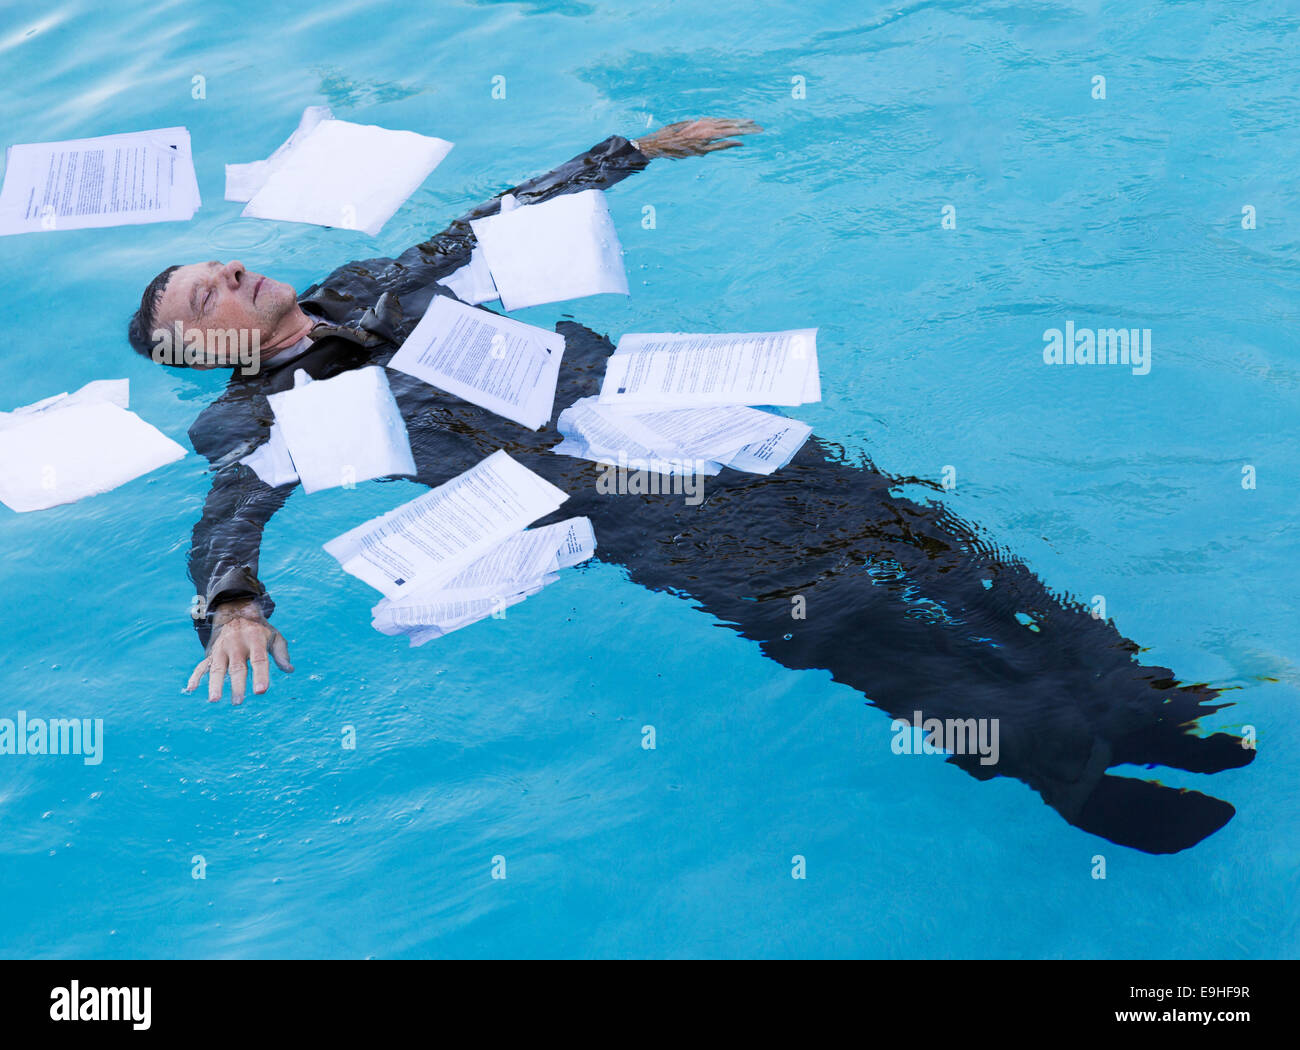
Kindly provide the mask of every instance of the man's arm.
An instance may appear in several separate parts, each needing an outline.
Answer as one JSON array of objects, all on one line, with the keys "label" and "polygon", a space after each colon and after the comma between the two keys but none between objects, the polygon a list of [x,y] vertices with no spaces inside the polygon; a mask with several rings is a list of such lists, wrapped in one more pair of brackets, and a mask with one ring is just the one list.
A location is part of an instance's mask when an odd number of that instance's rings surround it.
[{"label": "man's arm", "polygon": [[201,519],[194,525],[189,561],[189,573],[201,602],[195,621],[200,640],[206,647],[212,629],[211,614],[222,603],[239,600],[254,600],[266,618],[274,611],[274,603],[257,576],[260,545],[265,524],[283,506],[294,486],[286,485],[274,488],[261,481],[251,468],[236,462],[215,471]]},{"label": "man's arm", "polygon": [[[191,692],[208,673],[210,701],[220,701],[225,675],[231,677],[233,702],[243,702],[248,663],[254,668],[254,693],[264,693],[269,685],[268,651],[282,669],[291,672],[285,640],[267,620],[274,606],[256,574],[263,527],[287,498],[292,486],[271,489],[247,467],[231,461],[233,447],[250,451],[266,437],[269,410],[238,396],[224,397],[210,407],[190,431],[194,447],[218,466],[202,517],[194,531],[190,562],[191,576],[206,605],[198,627],[207,654],[194,671],[187,687]],[[728,137],[762,131],[753,121],[705,119],[669,125],[634,142],[615,135],[554,170],[507,190],[522,204],[539,203],[559,195],[589,189],[607,189],[658,157],[686,158],[741,145]],[[327,295],[335,283],[345,285],[350,304],[360,304],[369,290],[376,301],[385,291],[404,297],[407,317],[422,313],[427,303],[411,293],[430,286],[466,262],[475,242],[469,220],[498,212],[504,192],[466,214],[437,236],[408,250],[396,260],[370,260],[348,264],[302,296]]]},{"label": "man's arm", "polygon": [[499,213],[501,199],[509,193],[521,205],[537,204],[561,195],[592,189],[606,190],[633,173],[643,170],[651,160],[660,157],[679,159],[739,146],[741,141],[726,137],[760,132],[762,128],[752,120],[706,119],[670,124],[636,141],[614,135],[550,172],[526,181],[480,205],[456,221],[440,237],[452,232],[473,234],[468,227],[468,221]]},{"label": "man's arm", "polygon": [[[651,160],[661,157],[680,159],[735,147],[743,144],[732,136],[757,133],[763,129],[750,119],[704,119],[670,124],[634,141],[614,135],[555,169],[506,190],[463,215],[442,232],[406,251],[395,260],[397,270],[386,275],[385,287],[400,297],[447,275],[466,263],[476,242],[470,221],[499,213],[502,197],[512,195],[520,205],[537,204],[561,195],[592,189],[607,190],[633,173],[643,170]],[[406,303],[408,316],[428,304]]]},{"label": "man's arm", "polygon": [[[264,693],[269,685],[268,651],[284,671],[292,670],[283,636],[266,621],[275,606],[257,576],[260,544],[265,525],[286,500],[295,485],[271,487],[234,457],[265,437],[266,428],[257,424],[255,408],[246,397],[216,401],[199,419],[189,433],[196,450],[214,462],[215,472],[201,519],[193,530],[189,570],[202,606],[195,610],[195,624],[207,653],[190,678],[186,690],[193,691],[205,673],[209,674],[209,700],[220,701],[227,673],[231,680],[233,703],[243,702],[249,663],[254,669],[254,693]],[[259,433],[241,441],[238,431],[256,425]]]}]

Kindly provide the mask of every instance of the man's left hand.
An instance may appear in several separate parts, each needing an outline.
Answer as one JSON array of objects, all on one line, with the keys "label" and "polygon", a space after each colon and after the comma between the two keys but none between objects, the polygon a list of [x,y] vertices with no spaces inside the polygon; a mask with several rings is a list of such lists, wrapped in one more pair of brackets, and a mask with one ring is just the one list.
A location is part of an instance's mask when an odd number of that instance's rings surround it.
[{"label": "man's left hand", "polygon": [[729,137],[761,132],[763,128],[751,119],[730,119],[704,118],[698,120],[673,123],[637,140],[637,149],[648,158],[663,157],[680,158],[695,156],[743,145],[740,141]]}]

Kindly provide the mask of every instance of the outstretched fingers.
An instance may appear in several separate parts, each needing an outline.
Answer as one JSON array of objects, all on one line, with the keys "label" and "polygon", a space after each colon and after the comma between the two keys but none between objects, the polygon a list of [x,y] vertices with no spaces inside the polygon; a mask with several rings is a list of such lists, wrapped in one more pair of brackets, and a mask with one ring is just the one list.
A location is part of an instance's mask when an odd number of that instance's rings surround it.
[{"label": "outstretched fingers", "polygon": [[741,141],[730,136],[748,135],[761,132],[763,128],[752,120],[746,119],[722,119],[706,118],[696,122],[692,130],[696,132],[700,139],[697,143],[695,149],[699,154],[723,150],[742,145]]},{"label": "outstretched fingers", "polygon": [[[232,704],[241,705],[245,697],[247,678],[247,661],[241,652],[235,658],[229,666],[228,672],[231,684],[232,696]],[[250,659],[256,652],[256,648],[249,655]]]},{"label": "outstretched fingers", "polygon": [[269,660],[266,652],[255,647],[249,658],[253,673],[253,692],[260,695],[266,692],[269,687]]},{"label": "outstretched fingers", "polygon": [[763,131],[763,127],[751,119],[743,118],[739,119],[714,119],[706,122],[718,137],[733,135],[742,135],[759,133]]},{"label": "outstretched fingers", "polygon": [[292,673],[294,668],[290,661],[286,641],[281,633],[273,629],[273,633],[271,641],[271,653],[280,669],[287,673]]},{"label": "outstretched fingers", "polygon": [[189,679],[185,688],[185,693],[192,693],[197,687],[201,681],[204,675],[208,673],[210,663],[209,658],[206,657],[198,663]]},{"label": "outstretched fingers", "polygon": [[210,660],[208,677],[209,681],[208,697],[209,701],[215,703],[221,700],[224,687],[224,682],[228,668],[228,660],[224,652],[218,651]]},{"label": "outstretched fingers", "polygon": [[247,694],[250,665],[252,670],[252,689],[255,694],[266,693],[270,684],[270,657],[286,674],[293,671],[285,638],[259,614],[237,614],[219,627],[210,644],[207,656],[195,668],[186,687],[186,692],[193,692],[206,673],[208,677],[208,700],[217,703],[222,699],[225,677],[230,677],[232,704],[243,704]]}]

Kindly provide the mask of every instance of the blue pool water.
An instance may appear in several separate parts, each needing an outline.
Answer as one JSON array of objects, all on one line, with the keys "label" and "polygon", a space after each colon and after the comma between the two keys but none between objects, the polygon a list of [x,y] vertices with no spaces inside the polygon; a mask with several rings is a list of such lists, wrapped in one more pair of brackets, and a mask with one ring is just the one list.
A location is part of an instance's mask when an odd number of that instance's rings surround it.
[{"label": "blue pool water", "polygon": [[[9,313],[0,379],[4,410],[102,377],[130,377],[133,408],[179,441],[221,380],[157,368],[128,351],[123,328],[145,282],[168,262],[234,258],[303,287],[350,258],[396,254],[481,200],[606,138],[698,115],[753,116],[768,130],[739,149],[700,160],[660,161],[608,193],[633,291],[519,312],[548,329],[564,313],[601,332],[769,330],[818,325],[824,400],[794,413],[894,473],[958,480],[942,499],[1025,560],[1052,588],[1106,599],[1107,613],[1151,662],[1230,690],[1205,729],[1256,727],[1258,761],[1212,777],[1161,770],[1143,774],[1231,800],[1237,818],[1198,846],[1170,857],[1141,854],[1072,828],[1018,780],[978,782],[939,759],[891,754],[889,719],[823,672],[791,672],[680,599],[636,588],[613,566],[590,564],[508,614],[414,651],[368,627],[374,594],[321,551],[322,542],[423,490],[409,481],[295,496],[267,529],[261,566],[298,671],[237,709],[180,692],[200,653],[190,625],[186,549],[206,491],[205,463],[195,454],[106,495],[37,514],[0,513],[3,715],[104,718],[106,760],[0,757],[0,953],[9,956],[598,956],[1279,957],[1300,949],[1295,902],[1300,868],[1296,499],[1300,218],[1295,206],[1300,22],[1291,3],[777,3],[412,3],[400,20],[370,2],[267,5],[61,1],[44,12],[0,8],[0,125],[6,145],[181,124],[190,128],[204,205],[190,223],[0,238],[0,276]],[[447,137],[456,149],[378,235],[241,219],[223,196],[223,164],[265,157],[314,103],[344,118]],[[1151,328],[1151,373],[1044,366],[1042,331],[1065,324]],[[357,750],[339,746],[344,724],[357,727]],[[657,749],[641,749],[641,726],[656,726]],[[790,878],[793,855],[806,857],[807,879]]]}]

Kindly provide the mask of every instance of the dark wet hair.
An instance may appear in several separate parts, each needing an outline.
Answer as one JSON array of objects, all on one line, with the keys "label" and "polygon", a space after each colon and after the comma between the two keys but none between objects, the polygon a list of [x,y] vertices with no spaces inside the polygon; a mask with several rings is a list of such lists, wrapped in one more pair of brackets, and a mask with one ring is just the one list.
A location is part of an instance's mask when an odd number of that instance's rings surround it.
[{"label": "dark wet hair", "polygon": [[[128,339],[132,347],[140,354],[152,360],[154,344],[152,334],[156,325],[156,312],[160,301],[172,274],[180,268],[178,264],[165,269],[150,282],[144,291],[139,308],[131,318],[128,327]],[[183,360],[177,355],[175,366],[184,367]],[[166,361],[168,365],[174,361]]]}]

